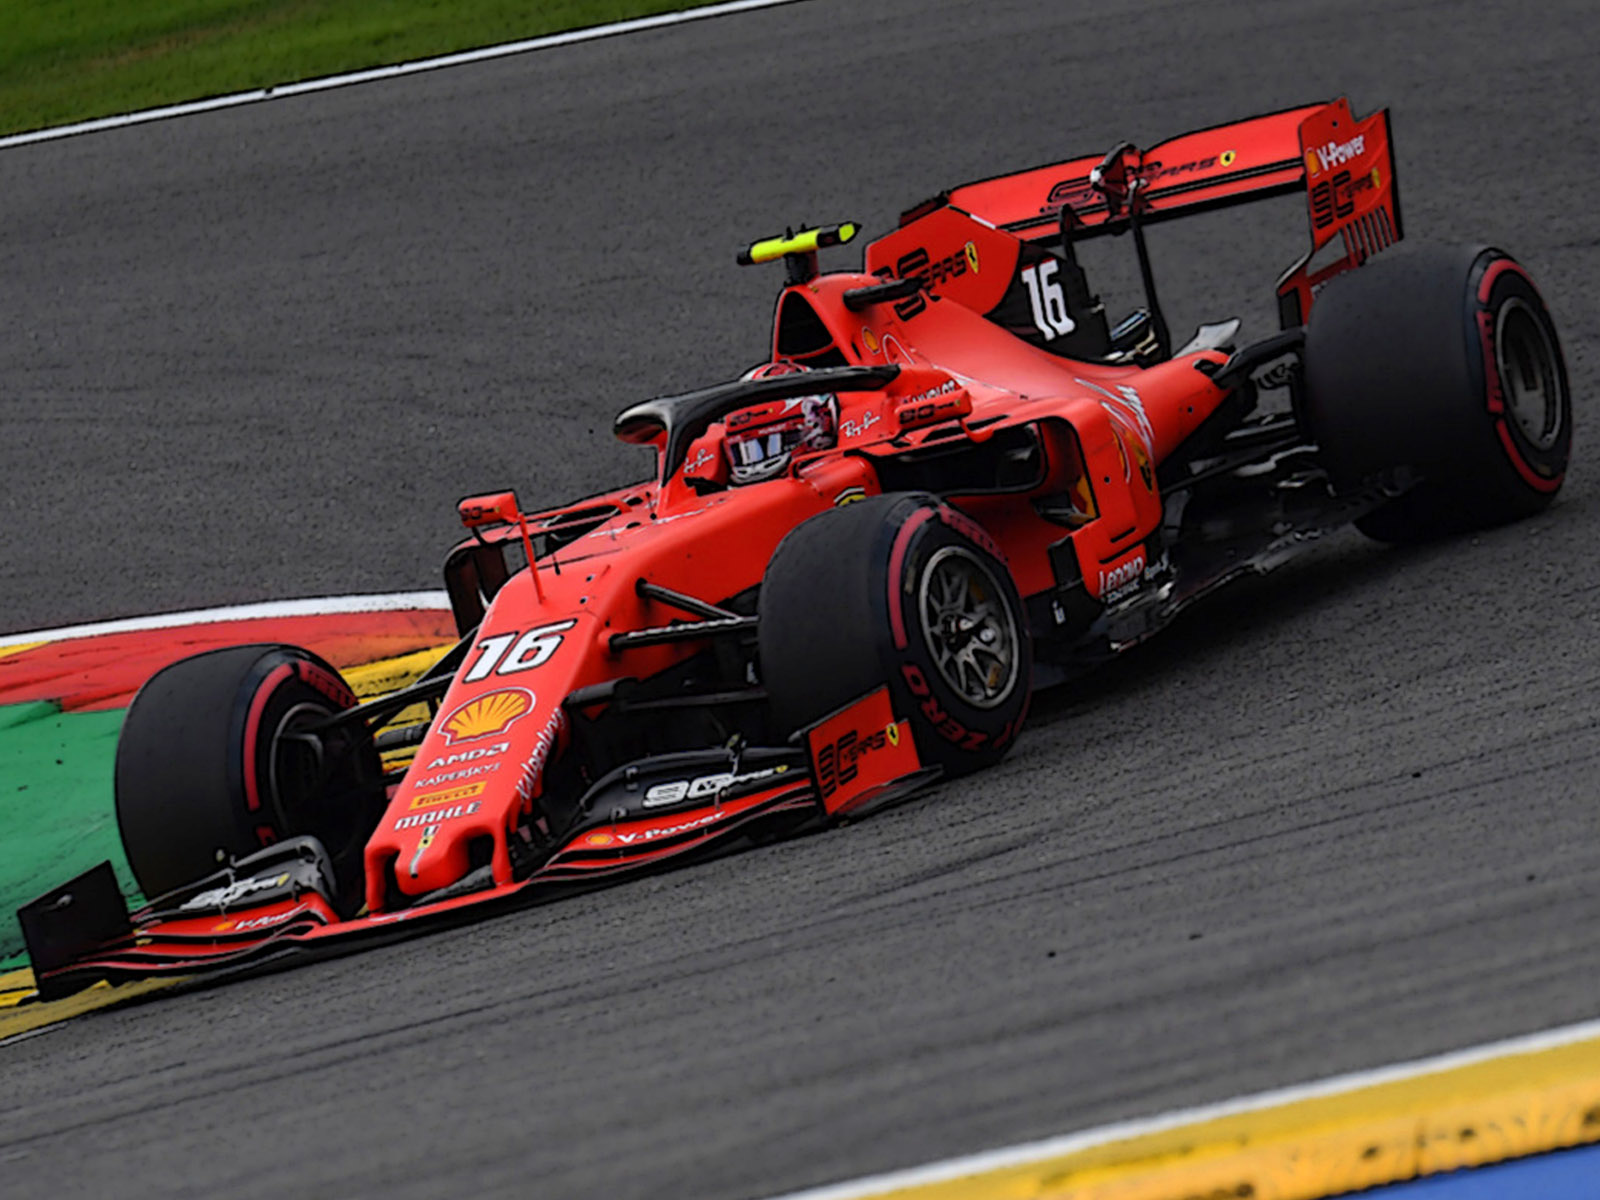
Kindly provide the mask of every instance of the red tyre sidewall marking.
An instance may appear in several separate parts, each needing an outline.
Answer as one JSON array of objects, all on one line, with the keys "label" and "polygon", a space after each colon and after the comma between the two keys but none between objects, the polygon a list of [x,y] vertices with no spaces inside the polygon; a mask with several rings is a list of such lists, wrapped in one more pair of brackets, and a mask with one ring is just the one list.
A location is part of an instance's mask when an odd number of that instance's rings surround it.
[{"label": "red tyre sidewall marking", "polygon": [[255,768],[261,719],[264,709],[279,685],[296,674],[296,662],[285,662],[274,668],[258,686],[246,718],[244,750],[244,789],[249,812],[259,812],[261,807],[257,773]]},{"label": "red tyre sidewall marking", "polygon": [[1495,355],[1494,336],[1495,313],[1489,306],[1493,288],[1501,275],[1510,272],[1521,278],[1538,298],[1538,293],[1530,277],[1513,260],[1502,258],[1492,263],[1485,272],[1477,290],[1477,299],[1481,307],[1478,317],[1481,347],[1483,351],[1487,410],[1493,416],[1495,431],[1510,463],[1524,481],[1535,490],[1550,494],[1559,489],[1565,474],[1548,477],[1539,474],[1527,460],[1507,425],[1504,394]]}]

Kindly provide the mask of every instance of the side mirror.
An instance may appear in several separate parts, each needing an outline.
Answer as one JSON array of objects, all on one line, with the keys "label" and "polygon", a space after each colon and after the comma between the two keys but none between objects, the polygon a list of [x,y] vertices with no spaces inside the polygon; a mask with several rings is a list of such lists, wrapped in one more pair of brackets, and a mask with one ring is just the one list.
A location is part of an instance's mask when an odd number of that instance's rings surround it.
[{"label": "side mirror", "polygon": [[503,492],[466,497],[458,503],[458,512],[461,522],[466,529],[475,531],[491,524],[515,524],[521,519],[515,491]]}]

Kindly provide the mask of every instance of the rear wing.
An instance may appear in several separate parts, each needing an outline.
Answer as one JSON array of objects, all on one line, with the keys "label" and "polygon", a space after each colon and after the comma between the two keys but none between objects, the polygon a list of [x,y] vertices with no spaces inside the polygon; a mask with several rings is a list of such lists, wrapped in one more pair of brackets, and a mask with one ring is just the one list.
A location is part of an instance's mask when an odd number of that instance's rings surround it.
[{"label": "rear wing", "polygon": [[[1277,281],[1280,316],[1286,328],[1304,323],[1315,291],[1330,278],[1400,239],[1402,232],[1387,109],[1357,121],[1343,97],[1185,134],[1142,151],[1127,143],[1102,156],[1082,157],[959,186],[904,213],[897,229],[867,246],[866,269],[881,276],[922,277],[924,289],[991,315],[1016,286],[991,274],[979,284],[977,264],[999,260],[1018,271],[1036,270],[1042,254],[1058,248],[1069,274],[1077,271],[1069,249],[1075,240],[1133,231],[1144,260],[1140,227],[1198,212],[1302,192],[1306,195],[1312,236],[1310,250]],[[1312,259],[1339,238],[1343,254],[1311,272]],[[1036,323],[1050,339],[1050,320]]]},{"label": "rear wing", "polygon": [[1140,220],[1146,224],[1207,208],[1294,192],[1304,180],[1304,163],[1298,136],[1301,123],[1327,106],[1311,105],[1186,134],[1141,151],[1127,145],[1107,156],[1093,155],[961,186],[950,192],[946,202],[1027,241],[1057,236],[1063,207],[1069,207],[1078,236],[1120,232],[1127,228],[1127,205],[1120,205],[1092,182],[1091,173],[1121,153],[1125,169],[1140,180]]}]

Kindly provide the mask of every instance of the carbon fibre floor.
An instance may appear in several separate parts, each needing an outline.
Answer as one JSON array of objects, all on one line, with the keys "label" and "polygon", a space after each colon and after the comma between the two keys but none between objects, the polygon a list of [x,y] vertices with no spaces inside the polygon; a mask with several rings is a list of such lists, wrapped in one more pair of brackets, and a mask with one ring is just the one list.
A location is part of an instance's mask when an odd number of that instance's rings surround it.
[{"label": "carbon fibre floor", "polygon": [[[1281,574],[1221,599],[1075,693],[1044,698],[1014,756],[997,771],[860,825],[361,957],[98,1015],[0,1050],[0,1186],[8,1196],[448,1193],[728,1197],[776,1191],[1447,1049],[1595,1015],[1600,564],[1590,550],[1600,510],[1587,430],[1596,413],[1595,45],[1600,23],[1587,3],[1123,3],[814,0],[776,10],[410,79],[0,153],[1,629],[266,597],[432,586],[460,494],[499,485],[551,500],[627,478],[644,464],[605,432],[626,401],[726,376],[759,357],[775,278],[731,264],[737,244],[799,220],[859,219],[880,230],[904,204],[965,179],[1347,91],[1359,109],[1393,105],[1409,235],[1499,242],[1531,266],[1565,334],[1580,420],[1577,466],[1559,505],[1526,526],[1398,554],[1344,536]],[[1175,327],[1234,313],[1270,329],[1270,281],[1302,246],[1304,215],[1290,203],[1161,229],[1152,246]],[[1091,261],[1106,292],[1128,298],[1134,276],[1117,245]]]}]

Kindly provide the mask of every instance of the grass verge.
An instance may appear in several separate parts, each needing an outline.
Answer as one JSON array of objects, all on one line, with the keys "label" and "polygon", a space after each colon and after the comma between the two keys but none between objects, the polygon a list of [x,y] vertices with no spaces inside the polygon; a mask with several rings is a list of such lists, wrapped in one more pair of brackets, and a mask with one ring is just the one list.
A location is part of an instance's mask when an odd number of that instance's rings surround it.
[{"label": "grass verge", "polygon": [[33,0],[0,5],[0,135],[427,57],[572,29],[704,5],[712,0],[340,0]]}]

